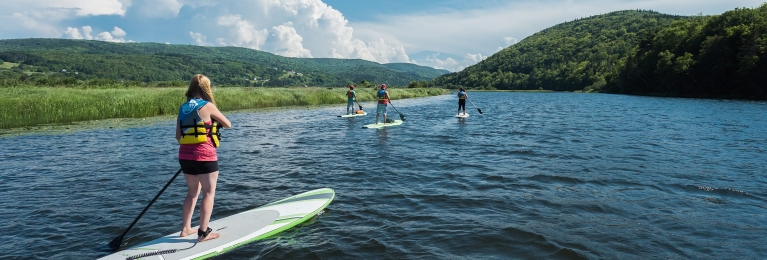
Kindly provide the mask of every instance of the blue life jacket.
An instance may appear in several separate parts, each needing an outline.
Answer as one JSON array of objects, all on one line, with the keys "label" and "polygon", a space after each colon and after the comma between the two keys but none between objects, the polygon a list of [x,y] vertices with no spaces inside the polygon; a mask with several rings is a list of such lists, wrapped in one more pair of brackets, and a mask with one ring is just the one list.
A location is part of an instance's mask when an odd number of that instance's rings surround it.
[{"label": "blue life jacket", "polygon": [[464,91],[460,91],[459,93],[458,91],[458,95],[459,99],[466,99],[466,93]]},{"label": "blue life jacket", "polygon": [[378,102],[380,104],[387,104],[388,102],[387,98],[386,100],[386,95],[387,91],[382,89],[377,92]]},{"label": "blue life jacket", "polygon": [[207,142],[207,137],[211,137],[214,147],[218,147],[219,145],[220,134],[218,130],[220,127],[216,121],[212,120],[214,122],[210,125],[205,125],[199,114],[199,110],[210,101],[196,98],[192,98],[180,106],[177,119],[181,130],[181,137],[179,140],[179,144],[198,144]]}]

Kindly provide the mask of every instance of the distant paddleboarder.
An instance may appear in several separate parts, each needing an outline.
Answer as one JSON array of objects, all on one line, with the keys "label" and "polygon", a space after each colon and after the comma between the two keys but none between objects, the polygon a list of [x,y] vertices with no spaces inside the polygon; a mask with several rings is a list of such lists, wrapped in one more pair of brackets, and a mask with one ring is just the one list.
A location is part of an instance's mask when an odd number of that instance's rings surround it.
[{"label": "distant paddleboarder", "polygon": [[388,91],[386,91],[386,86],[385,84],[381,84],[381,89],[377,91],[378,103],[376,117],[376,124],[378,124],[379,115],[383,114],[383,124],[387,123],[387,106],[390,99]]},{"label": "distant paddleboarder", "polygon": [[458,114],[460,114],[461,110],[462,108],[464,116],[466,113],[465,107],[466,103],[466,98],[467,100],[468,96],[464,88],[460,88],[460,89],[457,95],[459,99],[458,106]]},{"label": "distant paddleboarder", "polygon": [[[347,108],[346,114],[349,115],[355,113],[354,110],[354,102],[356,99],[356,95],[354,89],[355,88],[352,84],[351,86],[350,84],[349,89],[346,94],[347,98]],[[351,114],[350,111],[350,107],[351,109]]]},{"label": "distant paddleboarder", "polygon": [[[212,229],[208,226],[213,208],[217,179],[219,172],[216,149],[219,145],[218,127],[231,128],[231,123],[217,108],[211,90],[211,82],[206,76],[198,74],[193,77],[185,94],[187,101],[180,106],[176,129],[176,138],[180,145],[178,154],[179,162],[185,178],[188,189],[183,206],[183,225],[180,236],[184,237],[197,233],[199,242],[218,238],[220,233],[211,233]],[[200,207],[199,228],[196,232],[192,228],[191,220],[200,190],[203,197]]]}]

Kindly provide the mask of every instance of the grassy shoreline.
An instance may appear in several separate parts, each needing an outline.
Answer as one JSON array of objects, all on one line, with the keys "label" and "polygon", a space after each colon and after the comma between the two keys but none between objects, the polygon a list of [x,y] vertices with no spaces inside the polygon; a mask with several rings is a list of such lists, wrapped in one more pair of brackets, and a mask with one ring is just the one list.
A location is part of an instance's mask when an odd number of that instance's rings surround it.
[{"label": "grassy shoreline", "polygon": [[[38,87],[6,87],[0,107],[0,129],[5,129],[50,124],[65,124],[83,121],[122,118],[141,118],[176,114],[179,105],[185,101],[184,94],[187,88],[143,88],[97,89]],[[307,106],[346,103],[345,88],[264,88],[242,87],[219,87],[214,89],[214,95],[219,110],[228,111],[261,108],[295,106]],[[450,93],[449,90],[434,88],[413,89],[401,88],[390,88],[389,92],[392,100],[440,95]],[[375,100],[375,89],[355,89],[359,102]]]}]

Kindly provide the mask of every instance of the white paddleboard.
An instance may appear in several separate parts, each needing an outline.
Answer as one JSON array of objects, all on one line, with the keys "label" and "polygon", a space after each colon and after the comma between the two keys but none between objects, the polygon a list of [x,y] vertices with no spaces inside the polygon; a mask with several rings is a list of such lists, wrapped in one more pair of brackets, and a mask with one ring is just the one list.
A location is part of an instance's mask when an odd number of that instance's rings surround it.
[{"label": "white paddleboard", "polygon": [[461,118],[468,118],[469,116],[469,114],[467,113],[460,113],[458,114],[454,117]]},{"label": "white paddleboard", "polygon": [[140,257],[135,259],[158,260],[183,259],[203,259],[215,256],[245,244],[265,238],[290,228],[307,220],[321,212],[335,197],[334,191],[328,187],[307,192],[284,199],[250,210],[210,222],[209,227],[221,234],[219,238],[195,244],[197,237],[196,233],[186,237],[179,237],[180,230],[164,237],[138,245],[134,247],[106,256],[100,259],[123,259],[144,254],[158,253],[162,251],[177,249],[186,249],[170,253]]},{"label": "white paddleboard", "polygon": [[349,117],[353,117],[364,116],[368,114],[365,112],[361,113],[363,114],[348,114],[336,116],[339,117],[345,118]]},{"label": "white paddleboard", "polygon": [[394,120],[394,122],[390,123],[386,123],[368,124],[363,126],[362,128],[373,128],[373,129],[377,128],[381,128],[385,127],[401,125],[404,122],[401,120]]}]

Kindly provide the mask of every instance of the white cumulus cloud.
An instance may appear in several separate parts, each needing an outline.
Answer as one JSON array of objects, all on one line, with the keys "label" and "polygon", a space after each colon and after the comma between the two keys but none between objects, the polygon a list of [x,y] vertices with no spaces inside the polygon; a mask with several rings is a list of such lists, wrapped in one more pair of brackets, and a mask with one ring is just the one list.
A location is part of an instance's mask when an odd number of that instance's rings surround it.
[{"label": "white cumulus cloud", "polygon": [[183,5],[181,1],[173,0],[133,0],[132,4],[139,15],[150,17],[176,17],[179,13]]},{"label": "white cumulus cloud", "polygon": [[504,47],[508,47],[509,46],[517,43],[519,41],[515,38],[511,37],[504,37],[503,39]]},{"label": "white cumulus cloud", "polygon": [[96,1],[84,0],[4,0],[0,2],[0,35],[7,37],[48,37],[52,38],[56,37],[69,36],[72,32],[66,27],[60,26],[64,22],[82,17],[108,15],[125,15],[126,10],[130,5],[130,0],[100,0]]},{"label": "white cumulus cloud", "polygon": [[438,69],[444,69],[453,72],[459,71],[464,69],[469,66],[473,65],[487,58],[488,57],[478,53],[474,54],[468,53],[463,56],[463,59],[459,60],[449,57],[442,59],[439,58],[440,54],[438,53],[433,55],[429,55],[424,59],[428,65]]},{"label": "white cumulus cloud", "polygon": [[0,2],[0,13],[20,13],[31,12],[48,11],[66,13],[70,13],[77,16],[119,15],[124,15],[127,9],[131,4],[131,0],[99,0],[95,1],[91,0],[5,0]]},{"label": "white cumulus cloud", "polygon": [[226,15],[218,18],[217,23],[220,26],[228,29],[227,37],[221,37],[217,40],[220,45],[230,45],[255,49],[260,49],[263,44],[265,43],[268,36],[268,31],[265,29],[256,29],[254,25],[250,22],[244,19],[239,15]]},{"label": "white cumulus cloud", "polygon": [[122,42],[133,42],[124,38],[127,34],[124,30],[116,26],[114,28],[111,32],[102,32],[98,33],[95,37],[90,34],[94,31],[90,26],[82,26],[82,32],[77,28],[67,27],[64,32],[65,37],[73,39],[98,40],[103,41],[124,43]]},{"label": "white cumulus cloud", "polygon": [[91,27],[89,26],[83,26],[82,28],[84,39],[88,40],[92,40],[94,38],[91,35],[92,31],[93,31]]},{"label": "white cumulus cloud", "polygon": [[504,37],[502,40],[502,46],[499,46],[496,50],[496,52],[504,49],[512,45],[517,43],[519,41],[515,38],[511,37]]},{"label": "white cumulus cloud", "polygon": [[312,56],[311,51],[305,49],[302,43],[303,39],[297,32],[290,22],[273,27],[271,31],[266,45],[272,52],[283,56],[292,57],[311,58]]},{"label": "white cumulus cloud", "polygon": [[64,33],[68,38],[75,39],[81,39],[85,38],[83,36],[77,28],[67,27],[67,28]]},{"label": "white cumulus cloud", "polygon": [[[395,41],[376,38],[366,41],[356,38],[353,29],[343,15],[320,0],[245,0],[214,4],[199,2],[195,4],[210,4],[205,7],[207,13],[221,15],[200,15],[194,20],[198,29],[197,32],[215,40],[216,45],[237,46],[251,48],[291,57],[311,57],[356,58],[384,63],[393,62],[410,62],[404,47]],[[202,45],[197,35],[189,35],[196,43]]]},{"label": "white cumulus cloud", "polygon": [[128,34],[125,31],[118,27],[116,25],[111,33],[112,35],[113,36],[117,38],[123,38]]},{"label": "white cumulus cloud", "polygon": [[202,46],[207,46],[211,44],[207,42],[207,37],[204,35],[198,32],[194,32],[190,31],[189,33],[191,38],[193,38],[196,44]]}]

